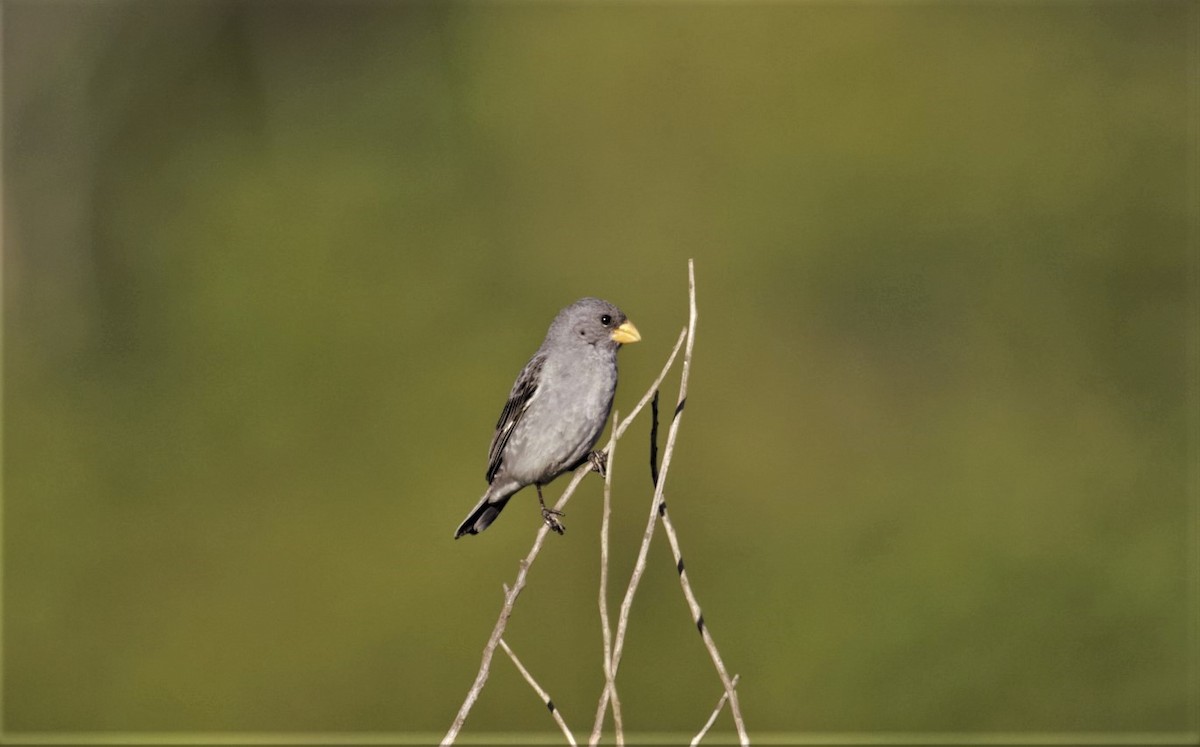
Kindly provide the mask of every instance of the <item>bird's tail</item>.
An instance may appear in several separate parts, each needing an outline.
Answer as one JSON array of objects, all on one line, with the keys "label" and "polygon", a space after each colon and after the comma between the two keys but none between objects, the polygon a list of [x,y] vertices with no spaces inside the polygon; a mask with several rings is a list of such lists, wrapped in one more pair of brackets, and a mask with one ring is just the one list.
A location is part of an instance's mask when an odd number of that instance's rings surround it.
[{"label": "bird's tail", "polygon": [[465,534],[478,534],[488,527],[502,511],[512,494],[494,495],[490,488],[488,490],[456,530],[454,538],[457,539]]}]

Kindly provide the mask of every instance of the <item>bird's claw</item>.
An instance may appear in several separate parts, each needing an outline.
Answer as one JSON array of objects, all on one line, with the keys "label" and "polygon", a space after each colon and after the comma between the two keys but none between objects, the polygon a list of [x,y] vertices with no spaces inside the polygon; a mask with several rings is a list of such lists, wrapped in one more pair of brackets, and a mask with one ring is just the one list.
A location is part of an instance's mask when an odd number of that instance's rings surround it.
[{"label": "bird's claw", "polygon": [[606,452],[599,450],[589,452],[587,459],[593,469],[602,477],[606,476],[607,458]]},{"label": "bird's claw", "polygon": [[562,523],[558,521],[557,517],[565,514],[561,511],[543,506],[542,511],[542,518],[545,523],[551,530],[560,535],[564,534],[565,528]]}]

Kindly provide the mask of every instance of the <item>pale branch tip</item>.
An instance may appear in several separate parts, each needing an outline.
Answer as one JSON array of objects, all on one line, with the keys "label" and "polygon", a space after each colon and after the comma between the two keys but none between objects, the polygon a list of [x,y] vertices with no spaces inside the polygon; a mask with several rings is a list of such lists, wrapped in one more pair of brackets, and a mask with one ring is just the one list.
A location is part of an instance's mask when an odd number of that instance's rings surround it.
[{"label": "pale branch tip", "polygon": [[[704,725],[690,743],[691,747],[696,747],[712,727],[728,699],[729,695],[729,691],[723,691],[721,696],[711,715]],[[732,683],[736,689],[740,676],[735,674],[732,679]]]}]

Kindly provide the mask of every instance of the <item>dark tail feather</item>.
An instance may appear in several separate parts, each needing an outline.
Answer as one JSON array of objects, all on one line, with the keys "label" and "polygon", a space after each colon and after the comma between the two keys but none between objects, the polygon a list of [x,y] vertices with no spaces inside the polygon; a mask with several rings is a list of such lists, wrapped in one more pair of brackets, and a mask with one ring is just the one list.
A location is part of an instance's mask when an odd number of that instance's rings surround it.
[{"label": "dark tail feather", "polygon": [[487,528],[495,519],[503,509],[511,496],[511,494],[500,497],[494,497],[489,490],[472,510],[455,532],[454,538],[457,539],[465,534],[478,534]]}]

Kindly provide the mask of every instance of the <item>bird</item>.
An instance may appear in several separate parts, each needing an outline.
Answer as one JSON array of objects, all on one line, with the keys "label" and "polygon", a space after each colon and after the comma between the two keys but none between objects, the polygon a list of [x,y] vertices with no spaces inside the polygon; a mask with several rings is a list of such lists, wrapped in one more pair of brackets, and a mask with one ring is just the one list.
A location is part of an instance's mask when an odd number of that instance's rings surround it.
[{"label": "bird", "polygon": [[454,539],[483,531],[494,521],[514,494],[531,484],[537,488],[543,521],[559,535],[565,530],[556,517],[562,513],[546,507],[541,487],[590,460],[597,470],[603,471],[603,455],[592,451],[609,416],[617,384],[617,350],[624,344],[637,342],[642,338],[636,327],[616,305],[598,298],[586,297],[560,310],[553,320],[542,343],[517,376],[499,418],[489,448],[486,474],[487,490],[454,533]]}]

